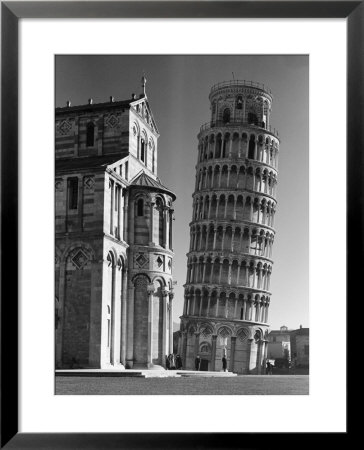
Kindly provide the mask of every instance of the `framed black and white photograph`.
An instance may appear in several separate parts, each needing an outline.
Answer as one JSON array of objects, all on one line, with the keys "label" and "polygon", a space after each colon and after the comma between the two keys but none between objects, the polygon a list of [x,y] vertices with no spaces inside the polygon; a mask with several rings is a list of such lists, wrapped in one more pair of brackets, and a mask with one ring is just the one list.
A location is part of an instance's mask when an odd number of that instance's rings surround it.
[{"label": "framed black and white photograph", "polygon": [[347,288],[358,267],[347,270],[347,255],[353,235],[361,235],[352,219],[353,197],[360,195],[360,153],[351,150],[362,146],[362,48],[363,8],[361,2],[325,2],[325,11],[320,2],[54,2],[10,2],[2,2],[2,140],[2,447],[14,448],[105,448],[105,438],[113,448],[171,447],[177,438],[180,448],[238,448],[242,436],[251,447],[257,434],[289,440],[289,433],[300,433],[305,441],[313,433],[338,433],[347,437],[346,385],[347,381],[346,348]]}]

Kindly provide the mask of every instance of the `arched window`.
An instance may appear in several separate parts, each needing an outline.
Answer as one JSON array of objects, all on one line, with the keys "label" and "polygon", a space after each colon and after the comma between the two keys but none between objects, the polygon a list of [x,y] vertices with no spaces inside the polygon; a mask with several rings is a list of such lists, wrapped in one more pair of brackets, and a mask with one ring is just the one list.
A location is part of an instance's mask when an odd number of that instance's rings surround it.
[{"label": "arched window", "polygon": [[243,107],[243,101],[242,96],[238,96],[236,102],[236,108],[237,110],[241,110]]},{"label": "arched window", "polygon": [[87,125],[87,131],[86,142],[86,146],[89,147],[94,146],[94,124],[91,122],[90,121]]},{"label": "arched window", "polygon": [[145,141],[142,137],[141,140],[141,147],[140,158],[143,163],[145,162]]},{"label": "arched window", "polygon": [[137,202],[137,216],[143,216],[144,214],[144,203],[143,199],[139,199]]},{"label": "arched window", "polygon": [[230,109],[228,108],[226,108],[223,113],[223,123],[227,123],[230,122]]},{"label": "arched window", "polygon": [[255,155],[255,136],[253,135],[251,135],[249,142],[248,158],[253,159],[254,159]]},{"label": "arched window", "polygon": [[248,123],[251,124],[257,125],[258,123],[258,119],[256,114],[251,112],[249,113],[248,114]]}]

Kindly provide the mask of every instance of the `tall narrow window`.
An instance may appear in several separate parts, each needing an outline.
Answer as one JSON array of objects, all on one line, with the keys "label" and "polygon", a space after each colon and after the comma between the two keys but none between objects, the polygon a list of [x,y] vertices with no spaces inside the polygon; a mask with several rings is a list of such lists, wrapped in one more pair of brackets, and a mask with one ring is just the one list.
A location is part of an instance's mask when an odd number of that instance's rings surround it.
[{"label": "tall narrow window", "polygon": [[144,214],[144,204],[143,199],[139,199],[137,202],[137,216],[143,216]]},{"label": "tall narrow window", "polygon": [[241,110],[243,107],[243,103],[242,96],[238,96],[237,99],[236,104],[236,108],[237,110]]},{"label": "tall narrow window", "polygon": [[141,140],[141,149],[140,158],[142,162],[145,162],[145,142],[143,138]]},{"label": "tall narrow window", "polygon": [[87,130],[86,145],[87,147],[94,146],[94,124],[91,122],[87,124]]},{"label": "tall narrow window", "polygon": [[253,159],[254,159],[255,153],[255,136],[253,135],[251,135],[249,142],[248,158]]},{"label": "tall narrow window", "polygon": [[128,161],[126,161],[125,164],[125,179],[128,180]]},{"label": "tall narrow window", "polygon": [[72,178],[68,180],[68,201],[69,209],[77,209],[78,205],[78,179],[76,178]]},{"label": "tall narrow window", "polygon": [[230,122],[230,109],[228,108],[226,108],[223,113],[223,122],[226,123]]}]

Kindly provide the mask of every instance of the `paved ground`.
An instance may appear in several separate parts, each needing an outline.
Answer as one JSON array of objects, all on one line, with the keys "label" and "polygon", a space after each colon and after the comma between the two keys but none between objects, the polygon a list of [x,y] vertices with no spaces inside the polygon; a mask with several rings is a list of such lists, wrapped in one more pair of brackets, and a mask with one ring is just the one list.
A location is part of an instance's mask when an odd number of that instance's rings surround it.
[{"label": "paved ground", "polygon": [[138,378],[102,377],[69,377],[56,376],[55,381],[56,394],[63,395],[170,395],[174,394],[179,395],[183,394],[194,395],[209,395],[214,394],[223,395],[309,395],[309,375],[278,375],[268,376],[264,375],[258,376],[251,375],[226,378],[205,378],[201,379],[195,378]]}]

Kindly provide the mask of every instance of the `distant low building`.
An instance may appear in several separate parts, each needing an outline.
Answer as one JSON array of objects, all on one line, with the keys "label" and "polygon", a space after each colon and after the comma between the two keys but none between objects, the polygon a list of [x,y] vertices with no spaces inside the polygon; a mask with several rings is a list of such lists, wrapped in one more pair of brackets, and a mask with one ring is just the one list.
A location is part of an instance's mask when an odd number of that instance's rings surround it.
[{"label": "distant low building", "polygon": [[290,330],[285,326],[281,326],[279,330],[272,330],[268,335],[268,350],[267,355],[268,359],[276,359],[281,358],[285,359],[289,361],[291,357]]},{"label": "distant low building", "polygon": [[295,358],[295,363],[296,367],[301,368],[309,368],[309,328],[303,328],[301,324],[299,329],[290,332],[290,337],[292,358]]}]

